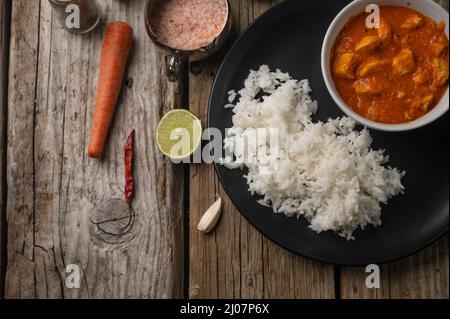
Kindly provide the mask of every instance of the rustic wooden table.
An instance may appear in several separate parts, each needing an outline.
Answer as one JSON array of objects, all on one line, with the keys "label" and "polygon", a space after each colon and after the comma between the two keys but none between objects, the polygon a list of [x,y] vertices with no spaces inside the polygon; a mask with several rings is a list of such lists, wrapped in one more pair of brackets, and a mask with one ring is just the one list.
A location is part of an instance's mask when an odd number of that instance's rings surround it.
[{"label": "rustic wooden table", "polygon": [[[86,142],[91,122],[91,114],[96,85],[103,26],[83,37],[66,33],[56,21],[47,0],[0,0],[0,201],[0,209],[5,217],[0,220],[1,288],[5,298],[169,298],[176,297],[211,298],[449,298],[448,236],[414,256],[381,267],[381,289],[365,289],[365,269],[329,266],[291,254],[264,238],[241,217],[226,196],[211,166],[207,165],[175,166],[158,152],[154,143],[155,126],[165,112],[176,107],[188,107],[205,121],[209,92],[220,61],[220,55],[186,70],[180,83],[169,84],[164,74],[164,58],[162,52],[153,45],[145,31],[143,17],[144,0],[127,1],[99,0],[107,21],[119,19],[130,23],[135,31],[135,43],[126,76],[129,85],[124,88],[103,162],[86,157]],[[136,218],[132,232],[118,236],[117,220],[101,220],[95,208],[108,198],[123,196],[122,144],[131,128],[137,129],[137,195],[134,204]],[[267,0],[232,0],[234,36],[259,15],[278,2]],[[201,235],[195,229],[200,217],[214,200],[217,193],[224,199],[223,217],[217,230],[211,235]],[[70,289],[65,285],[68,264],[80,265],[82,279],[80,289]],[[448,0],[440,0],[440,4],[448,8]]]}]

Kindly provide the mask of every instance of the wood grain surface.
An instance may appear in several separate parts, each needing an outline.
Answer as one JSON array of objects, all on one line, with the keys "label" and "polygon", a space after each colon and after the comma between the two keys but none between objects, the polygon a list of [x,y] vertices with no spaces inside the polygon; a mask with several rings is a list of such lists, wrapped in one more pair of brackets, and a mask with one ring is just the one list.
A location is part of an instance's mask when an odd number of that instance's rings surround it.
[{"label": "wood grain surface", "polygon": [[[5,174],[6,164],[6,134],[7,96],[7,81],[8,69],[9,47],[10,14],[10,0],[0,0],[0,256],[6,256],[6,232],[3,230],[6,229],[6,178]],[[5,258],[0,258],[0,296],[3,296],[4,284],[4,276],[6,269]]]},{"label": "wood grain surface", "polygon": [[[210,88],[225,51],[204,62],[191,64],[178,84],[169,84],[164,73],[164,53],[153,45],[145,32],[143,12],[144,0],[127,1],[99,0],[104,17],[102,25],[89,34],[81,36],[67,33],[56,20],[47,0],[0,0],[0,195],[0,213],[6,212],[7,226],[0,217],[0,284],[6,298],[358,298],[449,298],[448,235],[426,249],[408,258],[381,266],[381,289],[366,289],[365,282],[367,274],[362,267],[335,267],[311,261],[288,252],[266,239],[242,218],[224,192],[211,165],[201,164],[186,166],[174,165],[157,151],[154,141],[156,125],[163,114],[174,107],[188,107],[205,122]],[[104,157],[101,161],[88,159],[86,150],[97,83],[102,34],[105,24],[113,20],[123,20],[133,25],[135,41],[126,74],[123,91],[117,108]],[[134,223],[131,229],[119,230],[126,220],[126,212],[117,209],[121,201],[111,202],[107,200],[124,197],[123,145],[128,134],[134,127],[137,131],[136,162],[137,193],[134,203]],[[232,40],[255,18],[281,0],[231,0],[233,20]],[[208,235],[198,233],[196,228],[202,214],[215,200],[218,194],[224,201],[222,218],[216,231]],[[81,273],[81,289],[68,289],[66,266],[79,265]],[[448,9],[448,0],[435,0]],[[182,105],[183,88],[187,94]],[[115,205],[114,212],[107,210]]]},{"label": "wood grain surface", "polygon": [[[162,114],[179,104],[179,86],[167,83],[163,70],[163,55],[151,42],[145,31],[143,13],[144,1],[98,1],[108,22],[114,19],[127,21],[133,26],[135,41],[126,76],[126,81],[111,130],[103,160],[92,160],[87,157],[86,150],[97,83],[103,26],[85,36],[73,35],[65,32],[53,15],[48,1],[14,0],[12,9],[11,54],[9,77],[7,171],[8,192],[7,197],[8,244],[6,287],[5,296],[9,298],[163,298],[183,297],[183,168],[173,165],[156,151],[154,141],[155,128]],[[138,186],[134,206],[136,216],[133,228],[128,232],[120,232],[120,226],[126,223],[126,215],[102,214],[99,208],[104,201],[113,198],[123,198],[124,183],[123,148],[127,135],[134,127],[137,132],[135,172]],[[70,264],[80,265],[82,284],[80,289],[68,289],[65,284],[66,267]]]},{"label": "wood grain surface", "polygon": [[340,270],[340,293],[342,298],[351,299],[369,298],[384,299],[434,299],[438,298],[449,299],[449,264],[448,235],[431,246],[420,252],[410,257],[380,267],[381,278],[380,282],[381,286],[380,289],[367,289],[365,284],[366,276],[368,275],[363,267],[345,267]]}]

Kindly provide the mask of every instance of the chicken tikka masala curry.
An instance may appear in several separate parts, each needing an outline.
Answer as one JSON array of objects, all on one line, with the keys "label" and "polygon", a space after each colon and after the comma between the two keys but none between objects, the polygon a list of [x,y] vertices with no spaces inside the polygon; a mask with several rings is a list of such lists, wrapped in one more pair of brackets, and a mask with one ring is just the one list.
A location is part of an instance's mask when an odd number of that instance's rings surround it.
[{"label": "chicken tikka masala curry", "polygon": [[425,16],[407,7],[391,6],[380,7],[380,21],[379,28],[372,29],[366,28],[367,13],[363,13],[351,19],[346,25],[338,37],[333,48],[331,64],[333,77],[337,90],[344,101],[357,113],[370,120],[390,124],[398,124],[412,121],[424,115],[437,105],[445,93],[448,87],[449,61],[448,39],[445,33],[445,22],[437,23]]}]

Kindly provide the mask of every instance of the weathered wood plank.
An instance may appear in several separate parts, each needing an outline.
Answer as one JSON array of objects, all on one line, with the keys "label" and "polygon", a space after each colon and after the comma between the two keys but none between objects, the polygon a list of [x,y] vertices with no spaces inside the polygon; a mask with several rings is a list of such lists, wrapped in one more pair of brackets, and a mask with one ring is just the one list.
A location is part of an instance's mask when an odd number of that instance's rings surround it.
[{"label": "weathered wood plank", "polygon": [[[174,166],[157,152],[154,142],[155,128],[162,114],[179,104],[179,85],[168,84],[163,71],[164,61],[162,52],[153,45],[145,32],[143,12],[144,2],[98,1],[108,21],[116,19],[131,23],[135,32],[135,43],[125,78],[134,78],[132,87],[124,86],[103,161],[91,160],[85,154],[96,90],[103,26],[86,36],[71,35],[63,30],[53,16],[48,1],[15,0],[13,4],[10,72],[11,94],[9,100],[8,131],[8,201],[7,205],[8,231],[8,259],[6,285],[6,298],[161,298],[182,297],[183,287],[183,168]],[[133,127],[137,132],[135,172],[138,186],[134,206],[136,217],[130,232],[123,233],[118,229],[125,221],[126,215],[99,215],[98,206],[108,198],[123,198],[123,143]],[[65,267],[70,264],[80,265],[81,277],[81,289],[67,289]],[[114,217],[123,219],[97,225],[93,223]]]},{"label": "weathered wood plank", "polygon": [[446,236],[430,247],[412,256],[396,262],[380,266],[381,277],[380,284],[380,289],[367,289],[365,283],[367,275],[364,268],[342,268],[341,273],[341,296],[346,299],[365,298],[370,299],[374,298],[381,299],[385,299],[389,298],[396,299],[449,299],[449,288],[448,284],[449,280],[448,236]]},{"label": "weathered wood plank", "polygon": [[6,248],[6,214],[6,178],[5,174],[6,164],[6,133],[7,127],[6,123],[7,105],[7,88],[9,47],[10,13],[11,0],[0,0],[0,299],[3,296],[6,255],[5,246]]},{"label": "weathered wood plank", "polygon": [[[449,298],[449,258],[448,235],[436,243],[415,255],[400,261],[385,265],[380,266],[381,276],[380,289],[366,289],[365,280],[367,275],[364,268],[342,268],[340,279],[340,292],[342,298],[377,298],[382,299],[391,298],[395,299],[412,298]],[[434,0],[448,10],[449,6],[449,0]]]},{"label": "weathered wood plank", "polygon": [[[190,172],[190,235],[189,292],[190,298],[334,298],[334,284],[333,267],[321,264],[299,257],[284,250],[266,239],[254,229],[238,213],[220,185],[211,165],[192,165]],[[189,78],[190,110],[206,121],[208,97],[219,61],[212,59],[204,64],[202,72],[198,74],[190,73]],[[265,0],[242,1],[234,0],[232,4],[234,30],[235,34],[247,26],[250,22],[277,2]],[[220,195],[224,201],[222,220],[214,233],[206,236],[198,233],[196,227],[204,211],[214,202],[216,194]]]},{"label": "weathered wood plank", "polygon": [[9,81],[8,112],[8,121],[7,160],[9,164],[7,170],[7,182],[8,186],[7,203],[8,238],[8,247],[7,258],[8,264],[6,280],[5,296],[31,298],[35,297],[34,281],[33,275],[34,241],[34,180],[33,151],[34,105],[36,85],[40,1],[14,1],[12,10],[11,27],[11,48]]}]

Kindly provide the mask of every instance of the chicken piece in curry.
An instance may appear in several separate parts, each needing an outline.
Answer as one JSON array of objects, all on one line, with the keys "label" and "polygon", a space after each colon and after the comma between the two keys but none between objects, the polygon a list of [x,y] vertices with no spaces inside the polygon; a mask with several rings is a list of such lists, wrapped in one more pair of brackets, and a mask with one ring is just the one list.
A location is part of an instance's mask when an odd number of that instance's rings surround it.
[{"label": "chicken piece in curry", "polygon": [[414,56],[413,52],[409,49],[403,49],[400,53],[393,58],[392,63],[393,73],[398,76],[407,75],[405,74],[410,74],[414,71],[415,67],[415,63]]},{"label": "chicken piece in curry", "polygon": [[448,88],[449,66],[449,42],[445,30],[445,22],[436,22],[425,16],[407,7],[391,6],[382,6],[380,12],[380,23],[379,28],[372,29],[366,28],[367,13],[363,13],[351,19],[342,30],[335,43],[332,54],[331,63],[333,77],[337,89],[343,100],[359,114],[373,121],[390,124],[396,124],[408,122],[418,119],[434,108],[439,102]]}]

